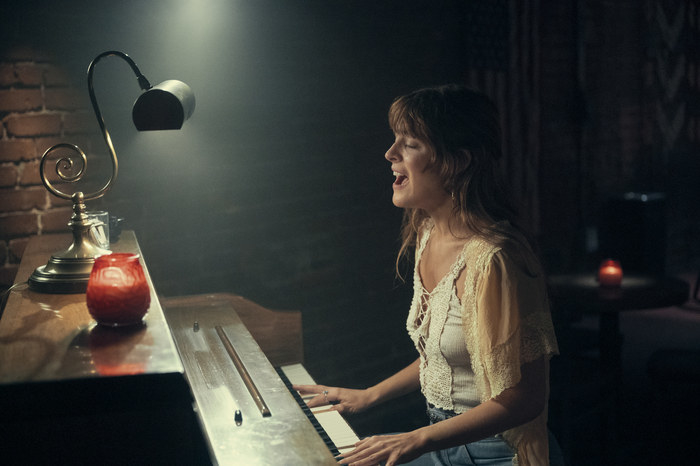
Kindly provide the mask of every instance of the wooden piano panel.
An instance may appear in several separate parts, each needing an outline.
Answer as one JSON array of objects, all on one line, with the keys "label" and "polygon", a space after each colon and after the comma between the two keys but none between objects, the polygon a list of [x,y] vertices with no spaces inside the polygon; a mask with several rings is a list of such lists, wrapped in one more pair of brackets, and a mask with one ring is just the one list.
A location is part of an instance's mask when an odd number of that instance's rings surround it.
[{"label": "wooden piano panel", "polygon": [[[207,434],[212,457],[220,464],[272,465],[283,464],[315,465],[336,464],[334,458],[290,394],[273,367],[237,314],[232,301],[224,296],[206,295],[198,299],[169,299],[164,301],[165,313],[184,366],[186,374],[196,402],[196,409],[204,430]],[[215,329],[220,326],[243,363],[270,411],[271,415],[264,418],[219,337]],[[235,410],[241,410],[242,422],[238,426],[234,417]]]}]

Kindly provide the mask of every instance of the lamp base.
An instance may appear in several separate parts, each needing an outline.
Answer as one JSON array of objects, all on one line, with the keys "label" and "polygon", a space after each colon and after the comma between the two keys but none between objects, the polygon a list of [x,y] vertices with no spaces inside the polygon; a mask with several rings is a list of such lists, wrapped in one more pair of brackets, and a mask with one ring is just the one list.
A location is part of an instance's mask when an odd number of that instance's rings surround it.
[{"label": "lamp base", "polygon": [[66,294],[85,293],[91,269],[94,264],[94,258],[90,259],[81,259],[65,260],[60,258],[52,257],[46,265],[38,267],[28,279],[30,290],[42,293],[59,294]]},{"label": "lamp base", "polygon": [[73,234],[73,243],[66,249],[53,255],[46,265],[38,267],[31,275],[28,280],[30,289],[37,292],[55,294],[68,294],[85,293],[90,275],[96,258],[103,255],[110,254],[110,250],[101,248],[96,242],[93,235],[94,227],[85,213],[85,206],[82,201],[82,192],[74,194],[73,216],[68,224]]}]

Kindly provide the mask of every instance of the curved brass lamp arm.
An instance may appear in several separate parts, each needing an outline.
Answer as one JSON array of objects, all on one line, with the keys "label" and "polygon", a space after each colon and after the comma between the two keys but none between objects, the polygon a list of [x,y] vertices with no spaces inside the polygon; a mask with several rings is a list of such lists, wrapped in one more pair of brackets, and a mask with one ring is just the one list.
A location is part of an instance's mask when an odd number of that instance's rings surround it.
[{"label": "curved brass lamp arm", "polygon": [[109,132],[106,128],[95,94],[93,86],[93,73],[95,65],[104,57],[112,55],[121,57],[128,63],[137,77],[140,86],[143,91],[151,88],[150,84],[140,71],[134,61],[125,53],[118,51],[106,51],[95,57],[88,67],[88,89],[92,106],[105,141],[110,153],[112,164],[112,175],[105,185],[99,190],[93,193],[85,195],[85,201],[92,200],[99,198],[108,190],[117,177],[118,171],[118,162]]},{"label": "curved brass lamp arm", "polygon": [[[179,129],[194,110],[195,101],[191,88],[181,81],[168,80],[152,88],[129,55],[118,51],[106,51],[93,59],[88,68],[88,89],[93,109],[111,157],[112,172],[106,184],[100,189],[87,195],[77,190],[70,195],[56,188],[47,177],[45,168],[50,154],[60,149],[72,153],[62,152],[58,157],[54,170],[62,182],[71,183],[79,181],[85,174],[87,167],[87,158],[84,152],[74,144],[60,143],[48,148],[41,157],[39,169],[41,180],[48,191],[57,197],[72,201],[72,214],[68,225],[72,231],[73,241],[67,248],[52,255],[47,264],[36,268],[27,281],[33,291],[52,293],[85,293],[95,258],[110,253],[110,245],[97,242],[94,231],[101,223],[94,223],[88,216],[85,201],[94,200],[103,196],[116,180],[118,172],[118,162],[111,138],[98,105],[93,86],[93,74],[95,65],[104,57],[112,55],[120,57],[129,64],[136,76],[142,91],[132,110],[133,123],[138,131]],[[74,166],[77,160],[76,154],[80,157],[81,167]]]},{"label": "curved brass lamp arm", "polygon": [[[93,74],[95,65],[104,57],[112,55],[120,57],[128,63],[137,77],[138,83],[142,90],[147,90],[152,87],[147,79],[141,72],[133,60],[125,53],[118,51],[108,51],[100,54],[92,60],[88,68],[88,89],[91,103],[104,139],[110,153],[112,165],[112,173],[109,179],[103,187],[97,191],[84,195],[84,202],[102,197],[116,180],[118,173],[118,162],[111,138],[106,126],[97,102],[93,86]],[[40,176],[43,184],[51,193],[60,198],[71,200],[73,195],[61,191],[54,187],[45,175],[45,162],[50,153],[58,149],[69,149],[80,155],[82,166],[77,174],[69,176],[61,172],[73,167],[73,162],[70,156],[64,156],[56,162],[56,172],[61,180],[68,182],[76,182],[81,179],[87,168],[87,159],[83,151],[77,145],[62,143],[53,146],[46,150],[42,156],[40,164]]]}]

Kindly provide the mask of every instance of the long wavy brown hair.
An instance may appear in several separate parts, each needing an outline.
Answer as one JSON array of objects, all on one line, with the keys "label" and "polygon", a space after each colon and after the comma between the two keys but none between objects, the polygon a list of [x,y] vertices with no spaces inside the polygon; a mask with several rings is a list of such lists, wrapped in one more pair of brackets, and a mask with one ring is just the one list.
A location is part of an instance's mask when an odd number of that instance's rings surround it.
[{"label": "long wavy brown hair", "polygon": [[[445,191],[451,194],[454,200],[453,231],[469,231],[495,243],[520,237],[513,229],[519,230],[516,211],[501,176],[499,161],[502,157],[501,132],[498,110],[492,101],[480,92],[459,85],[447,85],[438,87],[421,89],[395,99],[389,110],[389,124],[394,133],[408,135],[431,144],[433,155],[427,169],[433,170],[440,175]],[[401,245],[397,259],[397,272],[399,263],[416,244],[418,231],[427,214],[423,209],[407,208],[404,213],[401,235]]]}]

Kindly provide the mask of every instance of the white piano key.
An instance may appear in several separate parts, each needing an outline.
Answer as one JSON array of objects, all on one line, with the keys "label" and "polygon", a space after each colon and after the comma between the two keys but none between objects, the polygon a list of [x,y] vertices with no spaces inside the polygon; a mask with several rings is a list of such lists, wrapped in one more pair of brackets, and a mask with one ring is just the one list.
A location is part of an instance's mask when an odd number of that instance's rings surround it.
[{"label": "white piano key", "polygon": [[[336,410],[329,410],[329,405],[311,408],[313,414],[334,443],[341,454],[352,450],[355,443],[359,441],[358,437],[342,416]],[[300,364],[286,365],[281,368],[287,377],[293,384],[302,385],[315,385],[316,383],[304,367]]]},{"label": "white piano key", "polygon": [[314,414],[321,425],[331,438],[338,449],[351,447],[360,440],[352,430],[347,423],[337,411],[326,411],[315,413]]},{"label": "white piano key", "polygon": [[297,363],[298,364],[287,365],[282,367],[282,369],[292,383],[298,385],[315,385],[316,383],[310,375],[302,365]]}]

